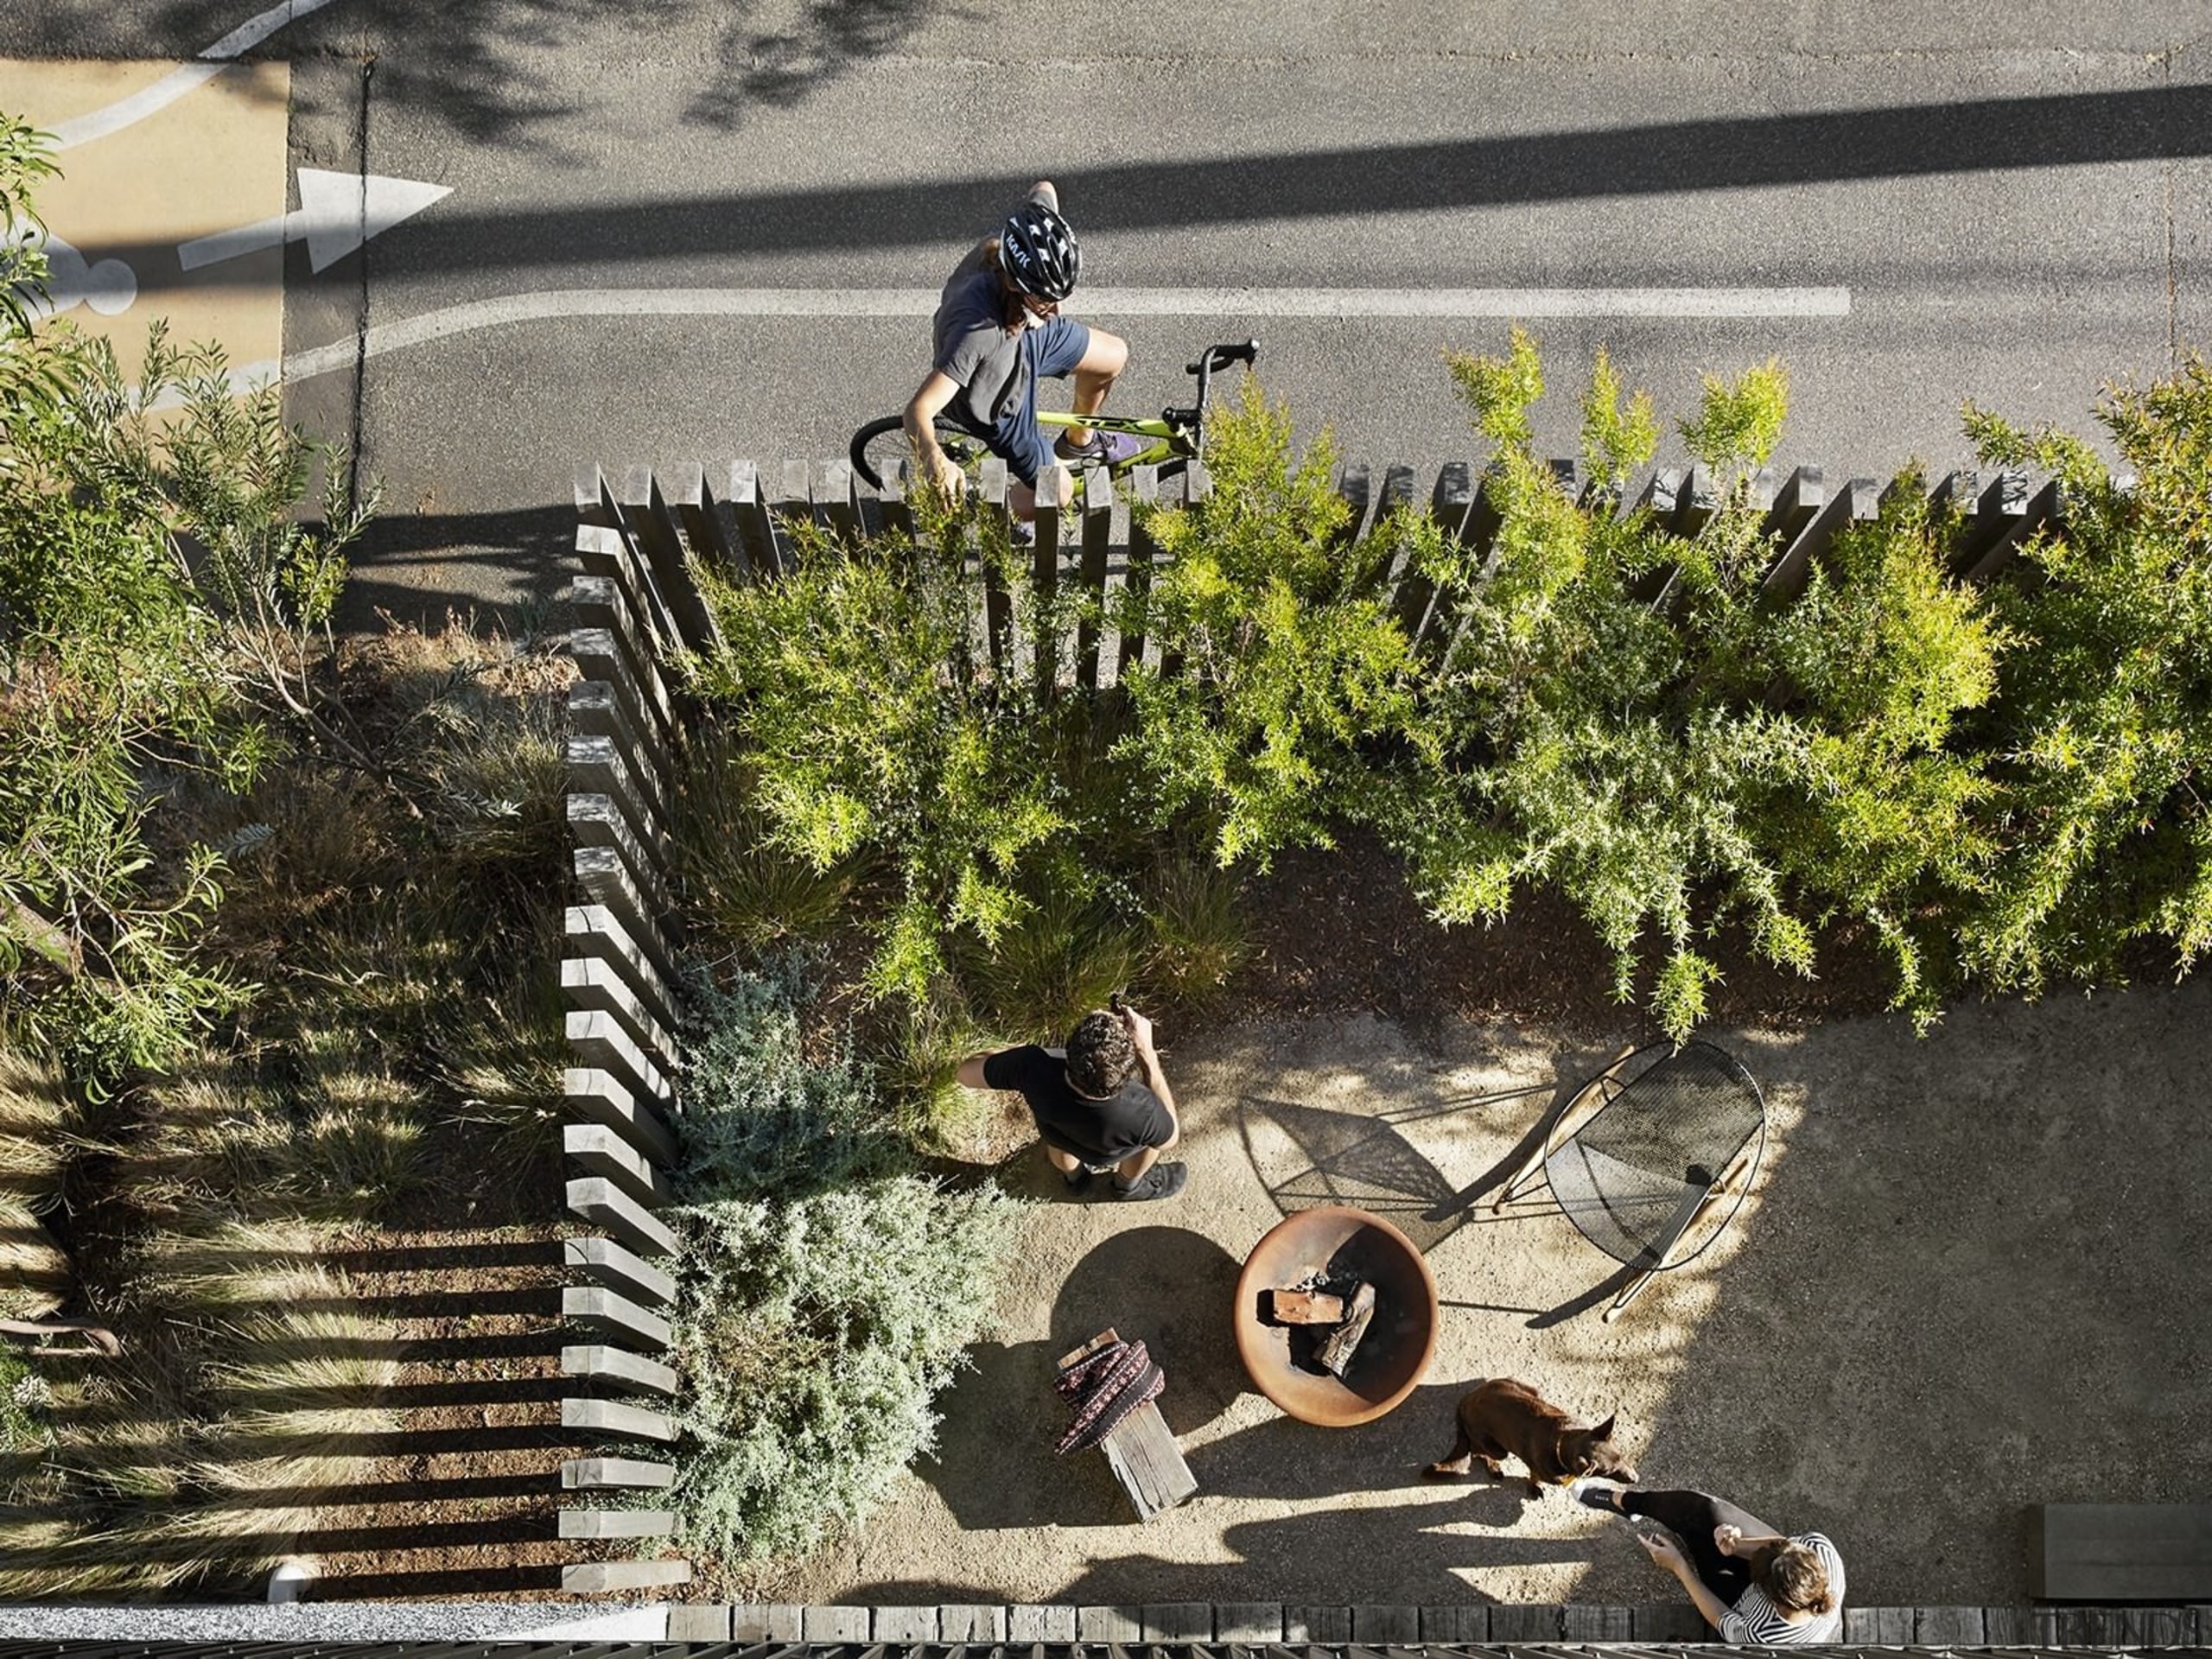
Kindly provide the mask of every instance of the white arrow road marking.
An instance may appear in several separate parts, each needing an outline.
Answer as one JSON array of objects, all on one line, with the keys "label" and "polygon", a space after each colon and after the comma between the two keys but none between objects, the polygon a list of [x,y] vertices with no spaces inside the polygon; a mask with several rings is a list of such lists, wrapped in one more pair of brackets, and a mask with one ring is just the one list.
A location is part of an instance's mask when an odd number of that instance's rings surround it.
[{"label": "white arrow road marking", "polygon": [[203,49],[196,62],[178,68],[146,88],[118,101],[57,124],[52,130],[55,151],[66,150],[110,135],[149,117],[206,84],[238,56],[286,24],[324,7],[331,0],[282,0]]},{"label": "white arrow road marking", "polygon": [[178,251],[182,269],[189,270],[293,240],[307,240],[312,271],[317,272],[357,250],[365,242],[450,194],[451,188],[395,178],[300,168],[297,172],[302,206],[298,210],[180,244]]},{"label": "white arrow road marking", "polygon": [[[1691,319],[1821,319],[1849,316],[1852,297],[1848,287],[1732,289],[1656,288],[1477,289],[1148,289],[1099,288],[1082,291],[1085,316],[1230,317],[1255,321],[1272,317],[1391,319],[1669,317]],[[232,370],[232,384],[241,391],[276,378],[296,380],[352,366],[358,361],[476,330],[525,322],[582,317],[925,317],[933,315],[941,296],[934,288],[863,289],[560,289],[467,302],[368,328],[364,335]]]}]

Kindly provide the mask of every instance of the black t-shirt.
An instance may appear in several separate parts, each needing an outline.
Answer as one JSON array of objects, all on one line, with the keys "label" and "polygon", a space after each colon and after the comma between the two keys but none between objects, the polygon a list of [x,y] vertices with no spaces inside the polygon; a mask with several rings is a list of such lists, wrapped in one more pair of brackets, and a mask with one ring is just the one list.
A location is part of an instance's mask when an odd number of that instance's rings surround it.
[{"label": "black t-shirt", "polygon": [[1157,1096],[1141,1080],[1141,1070],[1128,1079],[1115,1096],[1097,1101],[1078,1094],[1065,1079],[1064,1052],[1032,1045],[1008,1049],[988,1056],[983,1065],[984,1081],[992,1088],[1020,1091],[1031,1110],[1040,1135],[1048,1144],[1099,1166],[1117,1163],[1145,1149],[1165,1144],[1174,1134],[1174,1124]]}]

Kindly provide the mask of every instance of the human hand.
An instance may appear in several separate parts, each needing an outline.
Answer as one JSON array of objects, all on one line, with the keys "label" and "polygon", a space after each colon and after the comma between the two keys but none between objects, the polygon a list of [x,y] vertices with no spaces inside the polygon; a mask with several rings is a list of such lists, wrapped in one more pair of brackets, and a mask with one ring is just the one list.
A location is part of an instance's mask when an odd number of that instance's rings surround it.
[{"label": "human hand", "polygon": [[1716,1548],[1722,1555],[1734,1556],[1743,1535],[1740,1529],[1732,1524],[1722,1523],[1714,1529],[1714,1542]]},{"label": "human hand", "polygon": [[958,465],[939,449],[928,461],[930,481],[949,504],[957,504],[965,492],[966,476]]},{"label": "human hand", "polygon": [[1148,1018],[1124,1002],[1119,1010],[1120,1016],[1135,1047],[1141,1053],[1152,1052],[1153,1045],[1153,1024]]},{"label": "human hand", "polygon": [[1637,1535],[1637,1540],[1651,1558],[1671,1571],[1678,1573],[1687,1566],[1687,1560],[1681,1547],[1669,1534],[1639,1531]]}]

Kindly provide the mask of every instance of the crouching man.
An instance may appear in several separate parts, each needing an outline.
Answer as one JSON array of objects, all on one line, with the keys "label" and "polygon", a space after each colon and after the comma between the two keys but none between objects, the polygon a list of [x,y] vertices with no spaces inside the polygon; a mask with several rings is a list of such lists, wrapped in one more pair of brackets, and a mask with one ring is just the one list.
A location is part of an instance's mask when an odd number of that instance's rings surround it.
[{"label": "crouching man", "polygon": [[959,1065],[957,1079],[967,1088],[1014,1090],[1024,1096],[1049,1160],[1072,1192],[1082,1192],[1096,1174],[1112,1173],[1112,1195],[1127,1202],[1171,1198],[1188,1179],[1185,1164],[1160,1160],[1179,1142],[1179,1123],[1169,1087],[1159,1065],[1149,1019],[1126,1006],[1117,1012],[1093,1011],[1079,1020],[1062,1051],[1029,1045],[970,1056]]}]

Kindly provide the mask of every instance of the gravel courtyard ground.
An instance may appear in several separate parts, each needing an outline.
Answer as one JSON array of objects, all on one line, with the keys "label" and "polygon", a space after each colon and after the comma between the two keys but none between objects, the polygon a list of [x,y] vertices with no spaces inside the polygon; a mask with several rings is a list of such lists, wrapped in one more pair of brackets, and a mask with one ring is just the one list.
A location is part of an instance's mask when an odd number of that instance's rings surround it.
[{"label": "gravel courtyard ground", "polygon": [[[2025,1599],[2025,1505],[2047,1500],[2183,1500],[2212,1485],[2204,1254],[2212,1224],[2212,1160],[2201,1125],[2212,1045],[2212,984],[1958,1008],[1925,1040],[1894,1018],[1842,1019],[1798,1031],[1713,1028],[1764,1089],[1771,1135],[1754,1197],[1715,1249],[1603,1325],[1614,1268],[1538,1192],[1494,1217],[1484,1201],[1425,1221],[1440,1200],[1495,1188],[1545,1109],[1635,1033],[1467,1019],[1413,1037],[1375,1018],[1160,1032],[1193,1174],[1185,1196],[1160,1205],[1065,1200],[1033,1148],[1008,1167],[1039,1205],[993,1340],[947,1397],[939,1454],[858,1537],[740,1592],[810,1602],[1645,1602],[1674,1592],[1624,1530],[1554,1492],[1531,1501],[1519,1484],[1424,1482],[1418,1466],[1447,1450],[1453,1401],[1478,1376],[1516,1375],[1570,1408],[1600,1415],[1616,1408],[1646,1483],[1708,1486],[1786,1528],[1825,1529],[1839,1541],[1860,1605],[1999,1603]],[[1230,1293],[1243,1255],[1282,1213],[1334,1193],[1399,1220],[1425,1247],[1446,1306],[1429,1379],[1394,1414],[1360,1428],[1326,1432],[1285,1418],[1245,1381],[1229,1334]],[[1048,1387],[1053,1358],[1109,1324],[1148,1342],[1168,1371],[1162,1407],[1201,1485],[1194,1501],[1141,1528],[1097,1453],[1054,1459],[1062,1408]]]}]

